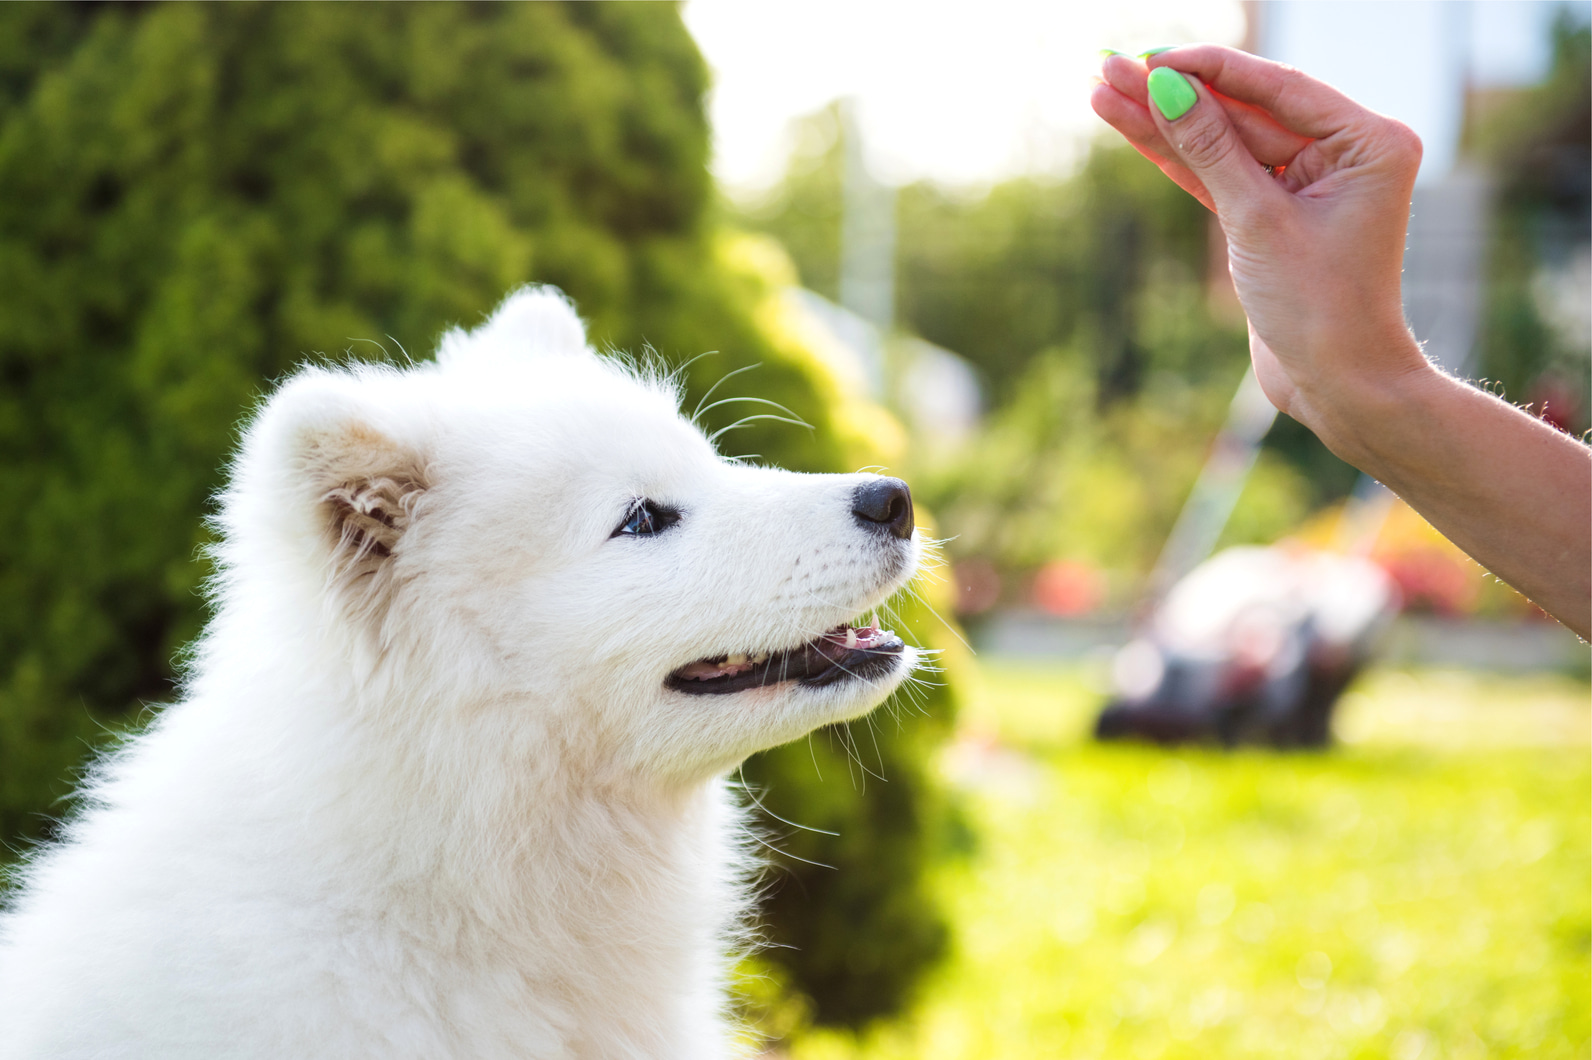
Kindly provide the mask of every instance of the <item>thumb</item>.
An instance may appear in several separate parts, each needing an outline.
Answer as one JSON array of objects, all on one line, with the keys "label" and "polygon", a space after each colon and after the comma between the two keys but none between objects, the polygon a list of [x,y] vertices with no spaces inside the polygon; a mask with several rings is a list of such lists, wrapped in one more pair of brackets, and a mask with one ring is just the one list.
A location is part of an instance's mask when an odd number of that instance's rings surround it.
[{"label": "thumb", "polygon": [[1153,105],[1149,108],[1162,136],[1185,166],[1197,176],[1213,198],[1218,214],[1230,216],[1246,211],[1255,201],[1263,201],[1281,191],[1244,145],[1226,112],[1196,77],[1162,65],[1150,71],[1147,88]]}]

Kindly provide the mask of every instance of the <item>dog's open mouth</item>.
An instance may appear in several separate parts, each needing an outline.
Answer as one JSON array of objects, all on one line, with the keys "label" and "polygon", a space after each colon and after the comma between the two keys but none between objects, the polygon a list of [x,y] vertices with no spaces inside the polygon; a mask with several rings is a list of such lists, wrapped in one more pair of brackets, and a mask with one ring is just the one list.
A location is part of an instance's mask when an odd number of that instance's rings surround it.
[{"label": "dog's open mouth", "polygon": [[666,687],[689,694],[725,694],[792,681],[817,688],[848,678],[873,678],[892,670],[905,645],[893,632],[871,626],[859,628],[844,624],[796,648],[780,652],[756,655],[732,654],[695,661],[672,672],[665,680]]}]

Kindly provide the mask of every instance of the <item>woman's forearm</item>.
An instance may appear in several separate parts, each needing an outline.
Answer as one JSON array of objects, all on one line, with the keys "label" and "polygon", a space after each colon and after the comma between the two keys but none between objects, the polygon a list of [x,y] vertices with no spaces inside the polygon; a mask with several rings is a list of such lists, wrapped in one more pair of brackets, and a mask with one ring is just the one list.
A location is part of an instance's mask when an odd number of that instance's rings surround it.
[{"label": "woman's forearm", "polygon": [[1315,395],[1312,404],[1319,412],[1318,432],[1337,454],[1383,482],[1461,549],[1584,638],[1592,638],[1592,450],[1518,408],[1430,367],[1378,383],[1377,393]]}]

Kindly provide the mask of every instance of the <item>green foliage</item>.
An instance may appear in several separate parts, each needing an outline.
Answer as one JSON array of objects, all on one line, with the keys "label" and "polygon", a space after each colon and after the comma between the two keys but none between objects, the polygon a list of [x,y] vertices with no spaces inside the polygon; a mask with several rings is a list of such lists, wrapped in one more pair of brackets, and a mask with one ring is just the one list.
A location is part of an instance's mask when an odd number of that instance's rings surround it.
[{"label": "green foliage", "polygon": [[1262,449],[1216,546],[1216,550],[1239,545],[1269,545],[1297,529],[1313,508],[1311,483],[1292,466],[1272,451]]},{"label": "green foliage", "polygon": [[[553,282],[575,298],[598,344],[634,351],[648,345],[674,364],[711,349],[688,370],[692,396],[732,370],[761,363],[736,385],[790,406],[813,430],[756,422],[737,435],[733,449],[806,471],[850,470],[880,460],[880,415],[846,393],[777,317],[766,248],[725,236],[714,223],[702,100],[707,72],[673,4],[273,4],[0,5],[0,427],[0,833],[11,846],[43,834],[71,773],[100,734],[135,723],[141,704],[174,694],[173,657],[202,627],[202,517],[241,419],[270,382],[307,358],[424,356],[446,325],[475,322],[516,284]],[[769,953],[824,1019],[888,1011],[934,954],[939,919],[916,884],[924,862],[918,824],[935,800],[914,739],[880,744],[888,801],[846,786],[843,769],[815,777],[802,744],[763,757],[747,774],[780,778],[769,802],[799,821],[812,801],[851,845],[827,856],[845,882],[804,908],[776,898],[769,935],[806,944]],[[832,953],[864,954],[879,966],[853,977],[835,968]],[[820,739],[866,742],[865,724]],[[740,414],[729,406],[705,417],[712,428]],[[936,690],[928,709],[943,715],[950,698]],[[908,615],[922,638],[935,639],[927,621]]]},{"label": "green foliage", "polygon": [[943,513],[944,526],[961,552],[987,557],[1010,569],[1032,568],[1060,556],[1085,557],[1111,567],[1142,569],[1149,564],[1203,458],[1203,449],[1175,444],[1184,440],[1181,421],[1192,413],[1210,432],[1220,423],[1220,406],[1206,400],[1204,409],[1179,408],[1175,399],[1137,402],[1110,413],[1097,412],[1094,381],[1083,357],[1057,349],[1034,359],[1017,387],[1014,399],[999,411],[971,446],[924,483],[924,499]]},{"label": "green foliage", "polygon": [[1064,181],[1018,179],[995,186],[986,196],[970,199],[925,183],[903,188],[900,206],[900,314],[903,321],[925,338],[967,356],[983,371],[998,400],[1010,394],[1028,361],[1044,349],[1064,344],[1081,350],[1092,367],[1102,402],[1137,393],[1155,371],[1168,371],[1201,381],[1239,362],[1227,330],[1211,321],[1203,300],[1207,213],[1127,147],[1095,147],[1078,173]]},{"label": "green foliage", "polygon": [[[1079,347],[1093,367],[1102,401],[1134,393],[1157,371],[1170,371],[1201,382],[1238,364],[1232,326],[1213,321],[1205,306],[1204,281],[1208,213],[1126,146],[1100,146],[1091,152],[1080,172],[1065,180],[1015,179],[976,193],[917,182],[900,190],[897,211],[897,315],[903,327],[972,360],[999,401],[1011,395],[1030,360],[1045,349],[1063,345]],[[805,285],[834,299],[838,286],[844,153],[837,105],[797,123],[795,149],[786,176],[763,201],[743,207],[746,224],[775,236],[789,249]]]},{"label": "green foliage", "polygon": [[[1225,415],[1230,394],[1224,387],[1194,387],[1170,372],[1157,373],[1139,393],[1101,408],[1089,362],[1074,349],[1054,349],[1033,358],[1007,404],[993,413],[981,433],[957,454],[918,476],[918,492],[936,512],[957,556],[980,556],[1019,577],[1054,559],[1087,560],[1127,577],[1126,589],[1151,567],[1203,464],[1209,444]],[[1224,543],[1270,542],[1290,530],[1308,512],[1308,486],[1291,464],[1265,453],[1236,507]]]},{"label": "green foliage", "polygon": [[967,788],[976,853],[935,873],[955,926],[952,956],[909,1015],[862,1034],[794,1033],[793,1060],[977,1060],[1021,1056],[1206,1058],[1585,1057],[1592,1038],[1587,1005],[1592,935],[1592,768],[1585,683],[1560,677],[1506,678],[1454,673],[1372,671],[1351,690],[1340,718],[1345,747],[1306,756],[1102,746],[1086,737],[1100,700],[1079,671],[1009,662],[989,664],[964,716],[966,736],[951,747],[944,768]]},{"label": "green foliage", "polygon": [[[1483,328],[1479,374],[1501,385],[1511,401],[1541,400],[1535,384],[1546,377],[1579,398],[1580,410],[1565,426],[1577,431],[1586,428],[1592,377],[1586,346],[1576,349],[1543,318],[1543,283],[1592,242],[1592,28],[1574,25],[1566,11],[1554,29],[1554,62],[1547,80],[1481,115],[1470,146],[1488,164],[1499,184],[1489,261],[1488,302]],[[1584,280],[1563,279],[1581,288],[1571,295],[1585,300]]]},{"label": "green foliage", "polygon": [[732,211],[746,227],[773,235],[793,258],[802,285],[838,303],[839,297],[844,171],[843,104],[838,101],[792,124],[793,144],[784,179],[764,198]]}]

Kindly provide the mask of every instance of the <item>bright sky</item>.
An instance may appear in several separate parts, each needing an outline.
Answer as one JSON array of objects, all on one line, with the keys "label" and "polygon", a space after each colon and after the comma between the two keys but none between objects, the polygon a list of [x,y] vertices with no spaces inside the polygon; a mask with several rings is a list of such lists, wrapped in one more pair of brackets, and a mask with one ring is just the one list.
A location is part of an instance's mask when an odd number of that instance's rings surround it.
[{"label": "bright sky", "polygon": [[1355,3],[1344,0],[1309,0],[1267,4],[1259,41],[1262,52],[1314,74],[1374,110],[1394,116],[1411,126],[1422,138],[1424,149],[1419,181],[1440,180],[1453,164],[1460,140],[1465,82],[1488,85],[1532,83],[1546,74],[1551,61],[1551,25],[1562,8],[1584,23],[1589,9],[1585,2],[1565,4],[1535,0],[1482,0],[1478,2],[1399,2]]},{"label": "bright sky", "polygon": [[715,173],[730,189],[764,186],[779,177],[789,151],[788,122],[843,96],[855,96],[872,169],[889,181],[926,177],[958,183],[990,180],[1017,172],[1064,168],[1078,147],[1104,127],[1087,103],[1102,47],[1132,52],[1197,40],[1236,43],[1243,34],[1243,14],[1236,0],[1138,0],[1134,4],[1011,0],[840,0],[688,0],[683,16],[716,76],[710,109],[716,137]]},{"label": "bright sky", "polygon": [[[716,145],[715,174],[731,191],[766,186],[779,177],[789,152],[789,122],[843,96],[855,97],[872,167],[880,178],[898,183],[924,177],[954,183],[986,182],[1019,172],[1065,170],[1086,142],[1105,128],[1087,104],[1103,47],[1129,52],[1194,41],[1237,44],[1244,32],[1244,15],[1238,0],[1091,0],[751,0],[688,0],[683,16],[716,75],[711,110]],[[1541,75],[1547,63],[1546,29],[1561,6],[1585,22],[1589,5],[1493,0],[1468,3],[1293,1],[1261,5],[1273,24],[1261,27],[1263,49],[1410,123],[1429,145],[1422,177],[1441,176],[1457,139],[1459,95],[1466,76],[1485,82],[1523,83]]]}]

